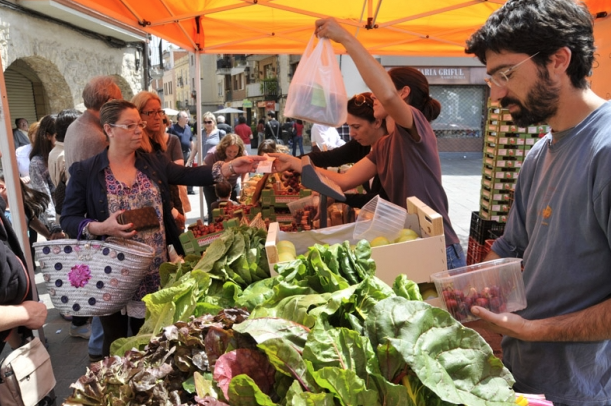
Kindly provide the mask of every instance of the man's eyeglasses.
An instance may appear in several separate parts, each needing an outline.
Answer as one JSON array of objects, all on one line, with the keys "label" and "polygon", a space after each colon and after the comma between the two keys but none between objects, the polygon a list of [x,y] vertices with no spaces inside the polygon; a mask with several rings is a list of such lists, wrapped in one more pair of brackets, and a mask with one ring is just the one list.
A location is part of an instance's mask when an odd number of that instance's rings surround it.
[{"label": "man's eyeglasses", "polygon": [[142,111],[141,115],[142,114],[148,116],[153,116],[157,115],[162,116],[166,115],[164,110],[151,110],[149,111]]},{"label": "man's eyeglasses", "polygon": [[371,103],[364,94],[358,94],[354,96],[353,95],[354,104],[358,107],[362,107],[360,106],[365,105],[369,107],[373,107]]},{"label": "man's eyeglasses", "polygon": [[138,126],[142,129],[146,128],[147,122],[139,122],[141,123],[121,124],[108,124],[112,127],[117,127],[133,132],[135,131]]},{"label": "man's eyeglasses", "polygon": [[505,70],[496,72],[489,77],[484,79],[491,89],[493,84],[498,87],[502,88],[506,87],[507,84],[511,77],[512,72],[516,70],[522,64],[531,59],[541,52],[538,52],[527,58],[515,65]]},{"label": "man's eyeglasses", "polygon": [[211,121],[204,121],[204,124],[212,124],[215,122]]}]

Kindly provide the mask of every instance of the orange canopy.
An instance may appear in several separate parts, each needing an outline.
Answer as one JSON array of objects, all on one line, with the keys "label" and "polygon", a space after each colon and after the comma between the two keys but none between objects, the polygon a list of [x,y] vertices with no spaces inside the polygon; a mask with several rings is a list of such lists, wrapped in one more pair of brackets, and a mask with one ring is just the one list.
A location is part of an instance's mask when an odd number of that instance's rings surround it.
[{"label": "orange canopy", "polygon": [[[312,34],[315,20],[325,17],[334,17],[354,33],[372,54],[383,55],[428,56],[464,56],[464,41],[479,27],[483,24],[490,14],[502,6],[506,0],[69,0],[148,32],[192,52],[198,50],[202,53],[275,54],[301,54]],[[585,0],[593,14],[610,9],[611,0]],[[346,52],[341,46],[334,44],[336,53]]]},{"label": "orange canopy", "polygon": [[[203,53],[278,54],[301,54],[313,32],[315,19],[333,16],[354,33],[372,54],[383,55],[440,56],[464,56],[464,42],[477,28],[481,26],[489,15],[504,4],[504,0],[283,0],[70,0],[123,22],[146,31],[192,52],[198,50]],[[337,53],[345,52],[342,47],[335,44]]]}]

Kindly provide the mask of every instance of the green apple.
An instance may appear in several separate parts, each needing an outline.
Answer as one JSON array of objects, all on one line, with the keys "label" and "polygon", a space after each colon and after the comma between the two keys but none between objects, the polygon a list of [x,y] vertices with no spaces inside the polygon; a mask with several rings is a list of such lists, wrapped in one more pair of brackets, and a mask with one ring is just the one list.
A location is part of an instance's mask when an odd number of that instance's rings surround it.
[{"label": "green apple", "polygon": [[435,288],[430,288],[425,290],[421,293],[421,295],[424,301],[425,300],[438,297],[438,294]]},{"label": "green apple", "polygon": [[285,240],[280,240],[276,245],[279,254],[284,252],[289,253],[294,257],[298,256],[296,255],[296,249],[294,245],[291,241]]},{"label": "green apple", "polygon": [[381,236],[374,238],[370,243],[371,247],[376,247],[381,246],[388,245],[391,243],[386,237]]},{"label": "green apple", "polygon": [[400,231],[398,237],[397,235],[397,240],[402,237],[411,237],[412,240],[418,238],[419,236],[414,230],[410,229],[405,229],[405,228]]},{"label": "green apple", "polygon": [[288,252],[282,252],[278,254],[279,262],[283,262],[292,261],[296,259],[296,257],[290,253]]},{"label": "green apple", "polygon": [[400,236],[393,242],[398,243],[409,241],[412,241],[419,238],[420,237],[417,237],[405,235],[406,236]]}]

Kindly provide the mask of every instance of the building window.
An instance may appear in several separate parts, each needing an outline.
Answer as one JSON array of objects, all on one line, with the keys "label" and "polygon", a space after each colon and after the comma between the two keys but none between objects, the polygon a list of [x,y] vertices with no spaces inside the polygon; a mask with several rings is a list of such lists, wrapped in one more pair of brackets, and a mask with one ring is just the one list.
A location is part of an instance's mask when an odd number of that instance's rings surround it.
[{"label": "building window", "polygon": [[437,119],[430,124],[438,138],[465,138],[482,137],[484,126],[486,102],[486,86],[472,86],[430,85],[430,96],[439,101],[442,107],[441,112]]},{"label": "building window", "polygon": [[274,78],[275,76],[275,69],[274,69],[272,64],[268,64],[264,66],[264,71],[265,77],[263,78]]},{"label": "building window", "polygon": [[194,55],[190,55],[191,66],[195,65],[194,64]]}]

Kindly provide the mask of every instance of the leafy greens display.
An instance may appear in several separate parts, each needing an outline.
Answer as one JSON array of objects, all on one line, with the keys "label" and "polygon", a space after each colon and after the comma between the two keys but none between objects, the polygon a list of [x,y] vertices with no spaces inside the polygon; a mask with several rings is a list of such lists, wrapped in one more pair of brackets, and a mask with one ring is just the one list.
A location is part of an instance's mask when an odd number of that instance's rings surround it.
[{"label": "leafy greens display", "polygon": [[[369,243],[361,241],[353,251],[348,244],[316,245],[295,260],[278,268],[279,277],[263,278],[266,268],[261,236],[244,229],[225,233],[216,246],[196,263],[188,260],[182,265],[163,265],[164,289],[146,297],[147,319],[138,336],[115,343],[116,351],[126,351],[124,357],[108,358],[95,365],[72,387],[76,390],[67,404],[100,404],[229,405],[233,406],[268,405],[442,405],[497,406],[514,404],[515,395],[511,389],[512,377],[482,338],[474,331],[464,327],[444,311],[422,302],[417,285],[402,275],[390,287],[374,276],[376,266],[371,259]],[[227,308],[241,306],[246,310]]]}]

